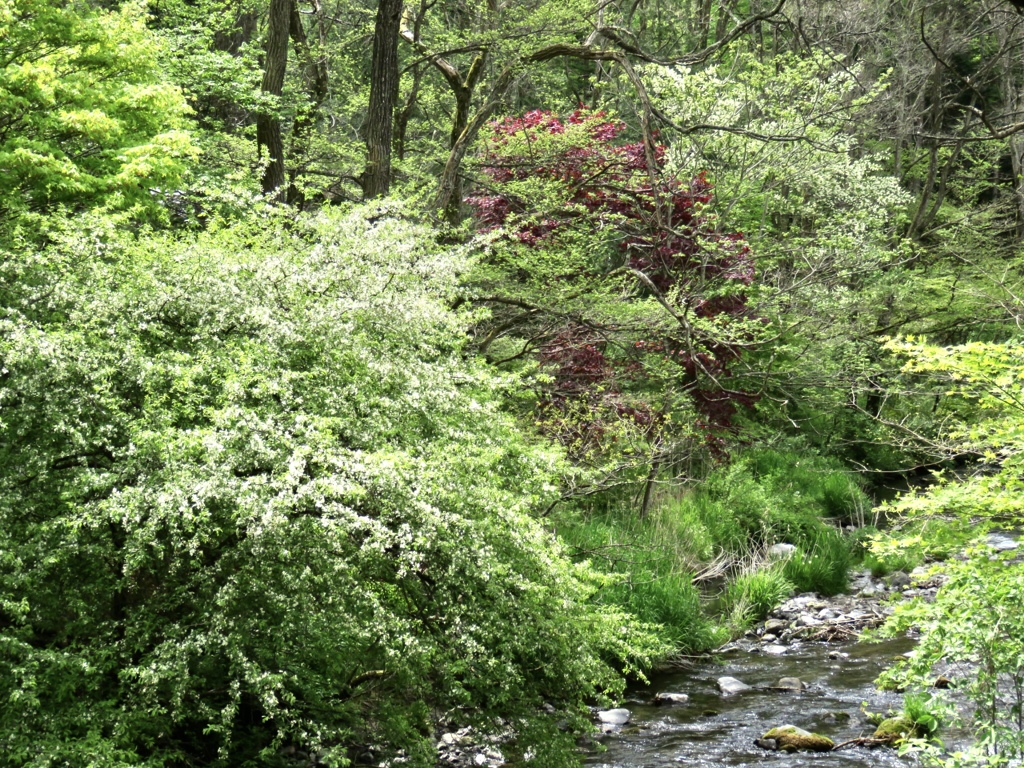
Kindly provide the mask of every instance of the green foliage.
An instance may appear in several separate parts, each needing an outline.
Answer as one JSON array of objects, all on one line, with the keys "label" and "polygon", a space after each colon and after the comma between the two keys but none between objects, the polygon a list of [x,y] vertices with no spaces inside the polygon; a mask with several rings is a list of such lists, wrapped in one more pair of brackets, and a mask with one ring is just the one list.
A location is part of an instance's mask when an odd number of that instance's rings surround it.
[{"label": "green foliage", "polygon": [[733,626],[744,627],[754,622],[764,621],[771,611],[792,594],[793,584],[786,578],[782,567],[776,565],[743,573],[731,580],[726,589],[722,599],[722,608],[725,614],[731,617]]},{"label": "green foliage", "polygon": [[[932,604],[912,601],[900,608],[887,629],[894,632],[916,625],[922,638],[912,657],[886,673],[881,682],[905,686],[928,684],[932,664],[940,658],[965,667],[965,690],[975,707],[973,726],[983,751],[1009,759],[1024,758],[1024,732],[1019,715],[1024,705],[1024,622],[1019,608],[1024,597],[1024,572],[1012,560],[1014,551],[1000,553],[990,548],[984,535],[993,528],[1015,528],[1022,524],[1020,468],[1024,415],[1018,396],[1024,375],[1024,351],[1017,342],[936,348],[907,339],[891,345],[907,358],[906,370],[940,384],[947,394],[941,410],[947,417],[943,438],[950,453],[980,455],[982,472],[965,479],[939,475],[937,483],[926,492],[905,495],[892,504],[890,510],[903,528],[894,536],[876,540],[872,549],[882,558],[903,552],[923,554],[933,549],[933,531],[939,531],[938,545],[945,554],[963,548],[966,557],[951,558],[938,567],[948,579]],[[965,765],[975,758],[964,755]]]},{"label": "green foliage", "polygon": [[588,561],[596,568],[615,575],[614,580],[599,594],[602,604],[626,609],[645,622],[661,625],[661,635],[676,651],[687,653],[706,651],[721,644],[726,637],[705,613],[700,593],[692,582],[693,573],[701,564],[707,534],[685,505],[665,505],[654,508],[647,518],[641,519],[617,509],[601,514],[585,515],[581,520],[570,514],[558,527],[560,536],[578,559]]},{"label": "green foliage", "polygon": [[[836,518],[836,522],[843,523],[863,520],[864,512],[871,504],[854,478],[835,460],[818,456],[808,451],[801,452],[766,449],[752,449],[738,455],[728,467],[712,473],[701,492],[720,506],[719,510],[735,527],[734,532],[721,542],[731,547],[742,547],[751,542],[767,546],[777,542],[787,542],[813,549],[821,536],[830,530],[822,518]],[[719,521],[718,526],[723,529],[728,523]]]},{"label": "green foliage", "polygon": [[909,693],[904,696],[904,715],[914,724],[915,730],[921,738],[930,738],[935,736],[942,724],[942,706],[930,694],[918,693]]},{"label": "green foliage", "polygon": [[853,562],[848,543],[837,530],[825,530],[818,534],[816,539],[805,549],[800,549],[785,561],[783,572],[786,578],[801,592],[816,592],[825,596],[832,596],[846,591],[848,584],[849,570]]},{"label": "green foliage", "polygon": [[[433,731],[441,717],[494,733],[517,723],[509,757],[532,752],[534,765],[575,764],[573,734],[588,728],[583,703],[622,691],[620,671],[636,669],[663,648],[648,631],[610,604],[594,602],[608,582],[585,565],[573,565],[532,514],[553,498],[561,457],[523,434],[502,411],[501,390],[511,385],[464,355],[466,315],[448,310],[465,254],[433,248],[430,230],[407,222],[398,210],[376,207],[303,218],[260,207],[233,227],[175,241],[170,235],[124,236],[110,218],[84,218],[52,232],[53,246],[41,253],[7,250],[0,261],[0,429],[0,691],[0,765],[271,765],[283,747],[318,751],[329,765],[346,765],[362,750],[373,749],[379,761],[403,755],[410,765],[433,765]],[[540,712],[545,701],[560,709],[557,720]]]},{"label": "green foliage", "polygon": [[128,3],[118,12],[96,10],[84,0],[6,0],[0,4],[0,217],[8,218],[65,204],[76,208],[97,203],[119,207],[134,204],[149,204],[149,187],[173,187],[184,172],[186,161],[194,154],[185,119],[187,107],[179,89],[163,77],[158,64],[158,41],[146,28],[144,15],[137,4]]}]

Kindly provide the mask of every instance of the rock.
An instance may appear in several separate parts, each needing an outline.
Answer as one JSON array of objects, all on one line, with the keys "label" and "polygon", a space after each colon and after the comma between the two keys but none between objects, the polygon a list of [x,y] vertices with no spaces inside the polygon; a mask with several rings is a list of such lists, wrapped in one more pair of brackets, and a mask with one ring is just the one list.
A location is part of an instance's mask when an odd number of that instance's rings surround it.
[{"label": "rock", "polygon": [[764,738],[760,739],[756,739],[754,742],[755,745],[763,749],[773,751],[777,751],[779,748],[777,740],[773,739]]},{"label": "rock", "polygon": [[822,716],[821,721],[825,723],[830,723],[837,724],[846,723],[851,720],[851,715],[847,712],[835,711],[833,712],[829,712]]},{"label": "rock", "polygon": [[1009,551],[1019,548],[1019,543],[1012,538],[1004,534],[994,533],[988,535],[986,542],[988,546],[998,551]]},{"label": "rock", "polygon": [[614,726],[620,726],[626,724],[631,719],[631,712],[623,708],[616,708],[597,712],[597,717],[602,724]]},{"label": "rock", "polygon": [[773,686],[777,689],[783,690],[802,691],[805,687],[804,683],[798,678],[794,677],[783,677]]},{"label": "rock", "polygon": [[899,571],[891,574],[888,579],[888,584],[892,587],[901,589],[904,587],[909,587],[911,584],[911,578],[907,573]]},{"label": "rock", "polygon": [[776,740],[779,749],[788,752],[806,751],[819,752],[827,752],[832,750],[835,745],[833,741],[826,737],[806,731],[791,725],[785,725],[772,729],[762,736],[762,740],[767,739]]},{"label": "rock", "polygon": [[748,685],[733,677],[726,676],[718,678],[717,683],[719,688],[722,693],[729,695],[740,693],[746,691],[751,690],[751,686]]},{"label": "rock", "polygon": [[654,697],[652,702],[656,705],[673,705],[686,703],[689,699],[688,694],[667,692],[659,692]]},{"label": "rock", "polygon": [[772,655],[780,656],[785,654],[788,650],[786,646],[777,644],[773,644],[765,647],[763,649],[765,653]]},{"label": "rock", "polygon": [[791,557],[797,549],[796,546],[788,543],[778,543],[769,548],[768,553],[769,557],[773,559],[785,559]]},{"label": "rock", "polygon": [[796,625],[803,627],[813,627],[821,625],[822,622],[809,614],[804,613],[799,616],[796,621]]},{"label": "rock", "polygon": [[766,633],[775,633],[788,627],[788,622],[777,618],[771,618],[766,621],[764,625],[764,629]]},{"label": "rock", "polygon": [[777,640],[777,636],[772,633],[765,633],[761,638],[763,642],[768,643],[773,643]]},{"label": "rock", "polygon": [[908,718],[904,716],[900,716],[883,720],[878,726],[872,737],[874,739],[880,740],[892,745],[897,741],[908,738],[914,738],[924,734],[919,734],[916,724]]}]

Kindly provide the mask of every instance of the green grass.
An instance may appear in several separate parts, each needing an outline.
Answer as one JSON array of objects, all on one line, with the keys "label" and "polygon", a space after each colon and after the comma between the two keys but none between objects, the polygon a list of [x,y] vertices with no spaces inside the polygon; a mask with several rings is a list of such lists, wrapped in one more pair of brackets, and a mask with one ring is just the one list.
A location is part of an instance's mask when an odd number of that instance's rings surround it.
[{"label": "green grass", "polygon": [[821,533],[807,550],[798,549],[785,563],[783,572],[786,578],[801,592],[815,592],[824,596],[833,596],[846,591],[849,583],[849,571],[854,561],[847,542],[839,531],[832,529]]},{"label": "green grass", "polygon": [[728,584],[722,598],[722,608],[729,624],[739,629],[744,629],[752,623],[765,620],[770,612],[792,594],[794,586],[786,577],[780,564],[768,567],[741,573]]},{"label": "green grass", "polygon": [[[602,591],[598,599],[626,608],[644,621],[661,625],[664,637],[683,653],[711,649],[724,641],[721,621],[732,631],[740,631],[752,621],[762,619],[794,589],[830,596],[845,591],[856,542],[848,542],[834,524],[863,518],[871,505],[856,479],[833,460],[810,454],[754,448],[736,456],[729,465],[717,468],[700,484],[660,491],[644,520],[636,514],[634,501],[625,496],[591,499],[557,519],[557,530],[578,560],[587,560],[619,579]],[[693,576],[712,562],[757,563],[759,554],[777,542],[793,543],[798,549],[790,559],[766,568],[750,567],[731,580],[718,604],[724,616],[714,619],[698,588],[693,585]]]}]

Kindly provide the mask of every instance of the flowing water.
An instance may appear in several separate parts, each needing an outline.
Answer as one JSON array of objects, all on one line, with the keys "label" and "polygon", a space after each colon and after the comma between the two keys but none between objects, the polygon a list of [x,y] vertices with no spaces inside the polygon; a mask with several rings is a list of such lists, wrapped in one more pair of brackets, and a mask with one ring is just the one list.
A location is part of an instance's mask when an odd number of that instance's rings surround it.
[{"label": "flowing water", "polygon": [[[895,658],[913,647],[912,640],[900,639],[875,643],[832,644],[808,643],[792,647],[784,657],[735,651],[716,662],[702,661],[689,668],[654,675],[649,687],[631,689],[624,706],[632,712],[632,720],[620,734],[608,734],[601,739],[607,751],[591,755],[585,763],[596,768],[659,768],[663,766],[746,766],[866,768],[905,767],[913,761],[898,757],[892,749],[855,747],[824,754],[790,754],[762,750],[753,743],[772,727],[788,724],[828,736],[838,743],[873,733],[860,710],[863,701],[871,713],[902,708],[901,696],[874,690],[873,681]],[[754,690],[730,696],[719,693],[716,680],[728,675],[754,686]],[[682,705],[654,706],[649,703],[655,692],[687,693],[690,700]],[[808,687],[799,693],[765,689],[784,677],[799,677]],[[849,657],[830,658],[829,651],[837,651]]]}]

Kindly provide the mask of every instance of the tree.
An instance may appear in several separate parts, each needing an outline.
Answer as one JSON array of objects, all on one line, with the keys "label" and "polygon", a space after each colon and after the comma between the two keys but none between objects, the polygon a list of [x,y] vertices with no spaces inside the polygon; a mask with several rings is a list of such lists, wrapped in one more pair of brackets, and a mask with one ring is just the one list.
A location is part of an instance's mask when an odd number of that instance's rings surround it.
[{"label": "tree", "polygon": [[429,232],[396,209],[376,206],[308,218],[269,205],[227,228],[178,239],[171,232],[135,240],[112,220],[84,217],[57,231],[45,256],[8,249],[0,260],[0,409],[0,691],[0,765],[123,764],[154,766],[297,763],[296,749],[341,766],[365,755],[430,767],[441,721],[475,726],[481,734],[504,734],[505,755],[545,767],[576,764],[575,734],[590,729],[586,703],[623,688],[620,674],[660,649],[644,627],[591,599],[604,580],[586,566],[573,566],[534,516],[552,498],[562,458],[522,432],[503,411],[502,382],[465,352],[465,315],[449,310],[466,253],[435,249]]},{"label": "tree", "polygon": [[370,81],[370,100],[366,131],[367,141],[367,163],[363,177],[364,197],[372,198],[388,194],[390,186],[392,141],[395,108],[399,91],[398,51],[399,29],[402,11],[402,0],[380,0],[375,25]]},{"label": "tree", "polygon": [[614,453],[644,462],[648,489],[658,469],[687,455],[696,441],[718,450],[721,430],[727,429],[737,406],[752,403],[752,395],[727,387],[730,369],[745,347],[757,342],[764,326],[746,310],[746,292],[755,277],[751,254],[740,235],[719,232],[706,212],[712,189],[702,175],[684,183],[663,173],[665,147],[655,146],[652,166],[646,142],[620,142],[625,126],[603,113],[580,109],[563,120],[543,110],[494,122],[481,161],[488,183],[470,199],[481,227],[501,234],[477,279],[474,300],[494,308],[493,321],[482,329],[481,350],[504,363],[534,355],[550,379],[540,387],[540,413],[544,428],[569,447],[571,454],[586,464],[617,444]]},{"label": "tree", "polygon": [[278,101],[282,95],[287,64],[289,31],[292,21],[292,0],[270,0],[264,55],[264,71],[261,89],[263,95],[271,97],[272,108],[265,107],[257,116],[257,143],[261,153],[266,153],[266,165],[261,181],[263,192],[280,200],[285,200],[285,160]]},{"label": "tree", "polygon": [[79,209],[94,203],[118,207],[151,204],[149,188],[172,186],[180,179],[194,150],[187,130],[186,105],[180,90],[160,73],[157,39],[146,30],[144,16],[134,4],[116,12],[98,11],[82,1],[16,0],[0,5],[0,117],[0,217],[9,223],[21,214],[46,212],[64,204]]}]

